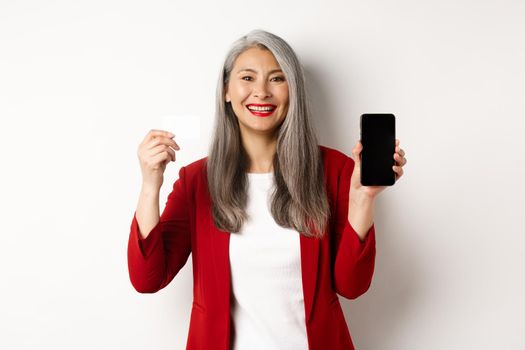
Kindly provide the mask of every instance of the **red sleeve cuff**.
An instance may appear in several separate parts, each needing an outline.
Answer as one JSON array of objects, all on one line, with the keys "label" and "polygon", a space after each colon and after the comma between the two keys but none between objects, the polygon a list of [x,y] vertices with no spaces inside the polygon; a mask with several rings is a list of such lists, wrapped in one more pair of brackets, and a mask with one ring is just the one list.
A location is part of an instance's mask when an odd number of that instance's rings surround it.
[{"label": "red sleeve cuff", "polygon": [[361,239],[348,220],[346,220],[345,225],[343,231],[343,237],[349,238],[351,247],[357,254],[358,260],[361,259],[370,254],[373,253],[375,246],[375,227],[374,222],[369,229],[366,235],[364,240]]},{"label": "red sleeve cuff", "polygon": [[143,258],[146,259],[150,256],[155,249],[161,238],[161,231],[160,229],[161,225],[160,220],[157,224],[151,231],[146,238],[143,238],[140,233],[140,231],[136,217],[136,213],[135,211],[133,218],[131,226],[132,237],[134,243],[139,250]]}]

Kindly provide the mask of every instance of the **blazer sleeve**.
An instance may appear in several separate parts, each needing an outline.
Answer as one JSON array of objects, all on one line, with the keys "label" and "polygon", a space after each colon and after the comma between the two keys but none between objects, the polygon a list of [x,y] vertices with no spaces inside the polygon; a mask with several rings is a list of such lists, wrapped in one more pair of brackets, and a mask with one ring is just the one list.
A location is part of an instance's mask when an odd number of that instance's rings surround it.
[{"label": "blazer sleeve", "polygon": [[163,288],[171,282],[178,272],[185,264],[191,251],[190,220],[189,216],[188,199],[186,189],[185,166],[179,170],[179,178],[175,181],[172,191],[168,196],[166,205],[161,215],[160,220],[144,240],[140,233],[135,211],[131,224],[127,252],[129,276],[133,286],[139,293],[154,293]]},{"label": "blazer sleeve", "polygon": [[353,158],[347,157],[339,178],[337,193],[336,215],[335,234],[332,241],[335,258],[333,269],[334,284],[336,292],[342,296],[349,299],[354,299],[365,293],[370,286],[374,270],[376,249],[375,246],[375,228],[373,223],[363,242],[350,224],[348,218],[350,180],[355,164]]}]

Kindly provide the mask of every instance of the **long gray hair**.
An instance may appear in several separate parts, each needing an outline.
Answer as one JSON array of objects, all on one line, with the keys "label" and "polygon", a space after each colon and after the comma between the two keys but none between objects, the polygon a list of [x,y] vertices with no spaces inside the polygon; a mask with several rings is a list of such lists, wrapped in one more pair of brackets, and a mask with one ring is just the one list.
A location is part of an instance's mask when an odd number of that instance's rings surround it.
[{"label": "long gray hair", "polygon": [[209,191],[212,202],[212,214],[215,225],[221,230],[233,233],[238,233],[248,216],[245,210],[247,203],[247,174],[250,160],[242,144],[239,124],[230,102],[225,102],[225,92],[236,58],[247,49],[256,47],[268,50],[272,53],[282,70],[288,83],[289,93],[289,106],[287,114],[277,133],[276,150],[273,159],[273,167],[275,183],[271,196],[271,213],[276,223],[282,227],[291,228],[308,237],[322,237],[327,227],[330,211],[325,185],[323,163],[316,136],[310,121],[311,115],[305,84],[303,69],[293,49],[280,37],[263,30],[256,29],[241,37],[232,44],[221,69],[217,87],[215,125],[206,165]]}]

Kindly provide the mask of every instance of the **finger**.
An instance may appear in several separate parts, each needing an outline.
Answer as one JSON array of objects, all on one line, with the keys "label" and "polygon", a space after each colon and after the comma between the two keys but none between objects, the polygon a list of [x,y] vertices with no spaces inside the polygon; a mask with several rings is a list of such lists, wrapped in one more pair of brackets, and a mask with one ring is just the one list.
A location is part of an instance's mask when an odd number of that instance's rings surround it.
[{"label": "finger", "polygon": [[[166,164],[171,160],[171,156],[166,152],[161,152],[153,157],[152,159],[151,157],[151,164],[156,165],[163,164],[161,163],[166,163]],[[153,168],[155,169],[158,168],[154,166]]]},{"label": "finger", "polygon": [[159,144],[163,144],[172,147],[173,149],[180,150],[180,147],[173,139],[164,137],[156,137],[155,139],[151,141],[151,143],[152,147],[153,147]]},{"label": "finger", "polygon": [[398,165],[399,165],[400,161],[400,157],[401,158],[398,153],[394,153],[393,157],[395,160],[395,164]]},{"label": "finger", "polygon": [[402,168],[401,166],[397,166],[395,165],[391,168],[393,168],[394,172],[400,176],[404,173]]},{"label": "finger", "polygon": [[168,145],[177,150],[180,150],[180,147],[173,139],[166,137],[159,136],[154,138],[147,144],[146,149],[151,149],[155,147],[160,144]]},{"label": "finger", "polygon": [[397,138],[395,143],[397,147],[398,145],[399,147],[400,142],[399,138],[398,140]]},{"label": "finger", "polygon": [[164,136],[169,137],[171,138],[175,136],[174,134],[168,131],[164,130],[155,129],[151,129],[148,134],[151,136]]},{"label": "finger", "polygon": [[163,153],[167,153],[168,155],[167,161],[169,162],[170,161],[175,161],[175,152],[171,149],[166,149],[166,150],[161,152],[161,154]]},{"label": "finger", "polygon": [[406,163],[406,158],[402,157],[397,153],[394,154],[394,158],[396,161],[396,165],[404,166]]},{"label": "finger", "polygon": [[404,149],[403,151],[400,147],[396,147],[395,150],[395,152],[401,154],[399,155],[404,156],[405,154]]},{"label": "finger", "polygon": [[148,155],[151,156],[155,156],[155,155],[164,151],[167,151],[170,147],[163,144],[159,144],[161,145],[158,145],[149,150],[148,151]]},{"label": "finger", "polygon": [[163,145],[159,145],[150,150],[150,157],[166,151],[167,152],[170,154],[172,160],[175,161],[175,151],[171,148],[169,146]]},{"label": "finger", "polygon": [[404,173],[402,168],[400,167],[398,167],[398,172],[397,170],[398,178],[402,176],[403,174]]},{"label": "finger", "polygon": [[175,135],[165,130],[153,129],[151,129],[147,134],[144,140],[145,141],[147,142],[152,139],[156,137],[162,136],[170,138],[173,138]]}]

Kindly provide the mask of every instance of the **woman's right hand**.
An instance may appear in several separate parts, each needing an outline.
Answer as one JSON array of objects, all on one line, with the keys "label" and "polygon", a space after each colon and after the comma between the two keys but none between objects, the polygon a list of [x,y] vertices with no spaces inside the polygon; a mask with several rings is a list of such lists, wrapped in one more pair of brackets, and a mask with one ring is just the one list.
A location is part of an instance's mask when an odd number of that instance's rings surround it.
[{"label": "woman's right hand", "polygon": [[160,190],[163,182],[163,174],[168,163],[176,160],[175,150],[181,150],[177,143],[172,139],[175,135],[163,130],[153,130],[153,129],[148,132],[138,148],[137,152],[140,163],[143,181],[143,185],[151,189]]}]

